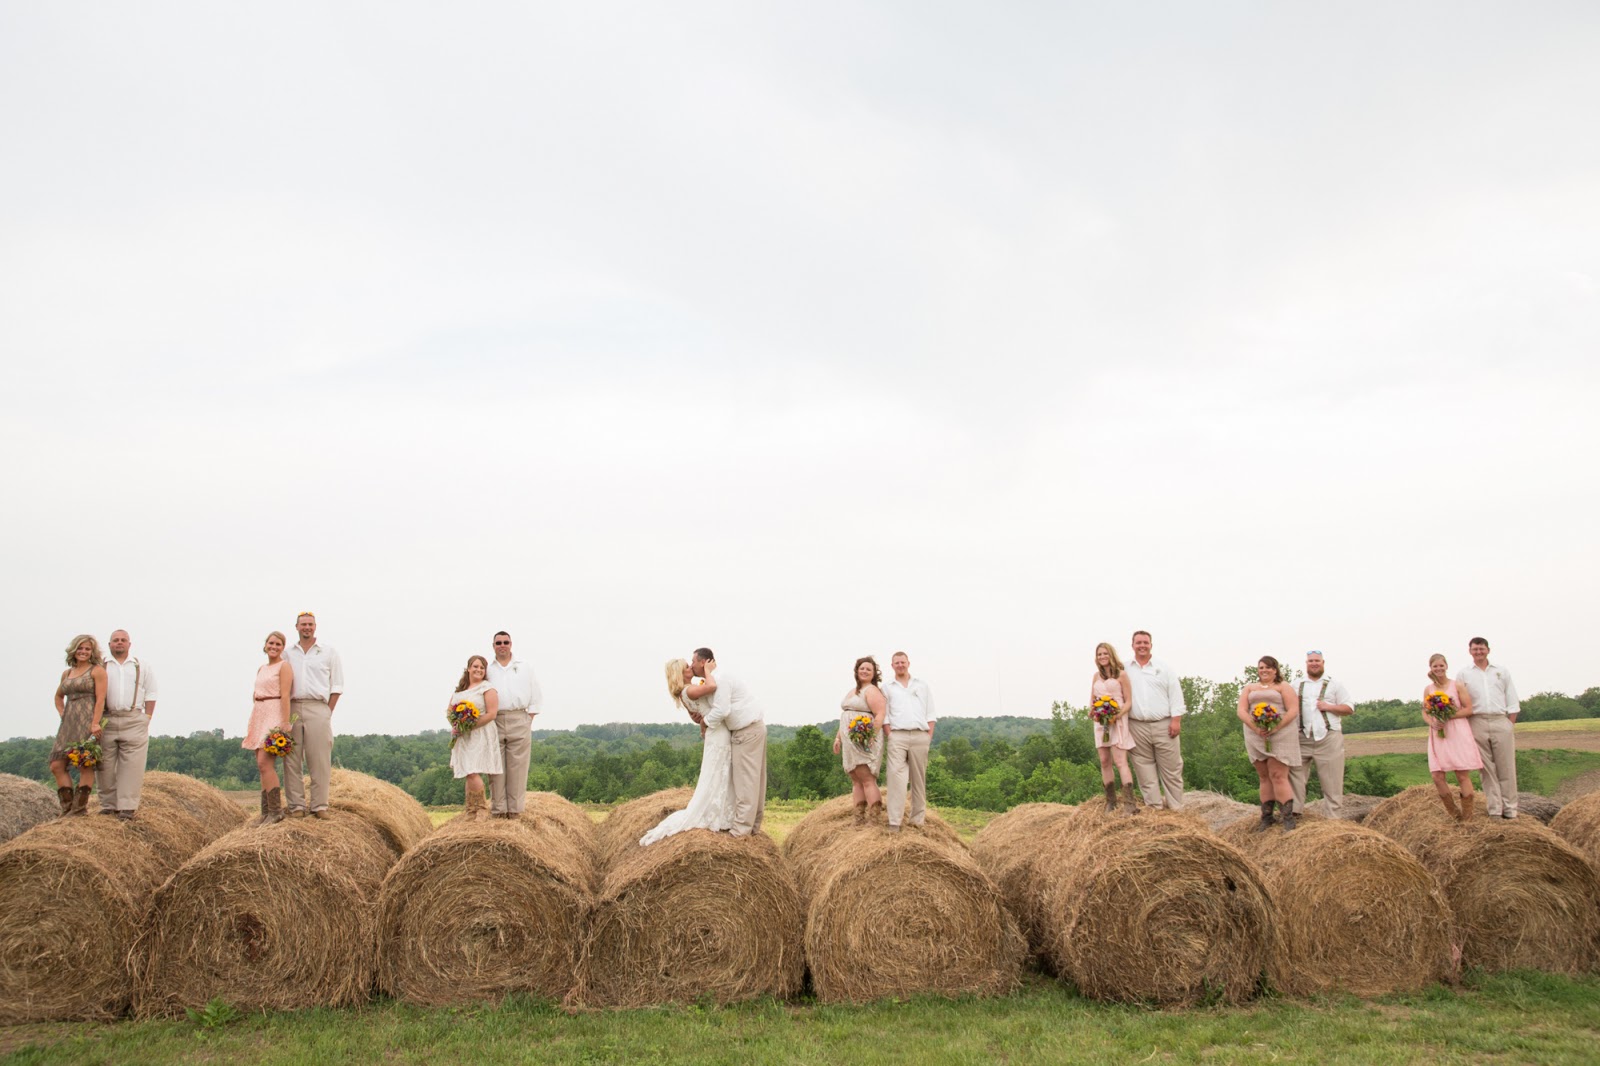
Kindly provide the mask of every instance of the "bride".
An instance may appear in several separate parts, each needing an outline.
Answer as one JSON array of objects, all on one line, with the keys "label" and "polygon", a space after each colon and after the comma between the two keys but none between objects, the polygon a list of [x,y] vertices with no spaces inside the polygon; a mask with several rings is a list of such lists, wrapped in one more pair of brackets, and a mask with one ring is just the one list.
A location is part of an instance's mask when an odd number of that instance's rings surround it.
[{"label": "bride", "polygon": [[[702,725],[704,748],[698,780],[692,797],[687,807],[668,816],[640,839],[640,845],[648,845],[685,830],[701,828],[717,831],[728,831],[734,823],[734,801],[730,778],[731,744],[729,731],[724,721],[713,728]],[[711,708],[711,694],[715,688],[714,682],[696,684],[687,661],[678,657],[665,665],[667,688],[674,701],[698,722]]]}]

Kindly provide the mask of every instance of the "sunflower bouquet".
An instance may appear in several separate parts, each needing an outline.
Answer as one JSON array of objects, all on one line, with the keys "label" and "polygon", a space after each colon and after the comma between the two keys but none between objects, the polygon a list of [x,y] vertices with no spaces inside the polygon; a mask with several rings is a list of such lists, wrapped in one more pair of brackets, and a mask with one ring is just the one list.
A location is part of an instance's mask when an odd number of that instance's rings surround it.
[{"label": "sunflower bouquet", "polygon": [[1261,701],[1254,704],[1250,709],[1250,714],[1255,725],[1269,734],[1263,741],[1265,751],[1270,753],[1270,733],[1280,725],[1283,717],[1283,710],[1276,705],[1265,701]]},{"label": "sunflower bouquet", "polygon": [[1103,695],[1096,698],[1091,705],[1090,714],[1092,720],[1100,726],[1102,731],[1102,742],[1109,744],[1111,740],[1110,732],[1112,723],[1120,710],[1120,705],[1116,699],[1108,695]]},{"label": "sunflower bouquet", "polygon": [[293,753],[295,746],[291,731],[292,727],[292,721],[290,727],[274,727],[264,736],[262,749],[274,758],[282,757],[287,758]]},{"label": "sunflower bouquet", "polygon": [[862,714],[854,717],[849,720],[846,731],[849,738],[854,745],[864,751],[870,750],[876,731],[873,724],[873,716],[866,714]]},{"label": "sunflower bouquet", "polygon": [[482,718],[483,710],[471,700],[464,700],[453,705],[447,712],[447,719],[451,728],[451,745],[452,749],[458,740],[478,726]]},{"label": "sunflower bouquet", "polygon": [[1455,702],[1448,693],[1436,691],[1427,697],[1426,706],[1428,713],[1438,721],[1437,732],[1438,737],[1442,739],[1446,736],[1445,726],[1447,722],[1455,717],[1458,708]]},{"label": "sunflower bouquet", "polygon": [[103,754],[100,744],[94,737],[90,736],[84,740],[67,748],[64,754],[67,764],[82,770],[93,770],[100,765]]}]

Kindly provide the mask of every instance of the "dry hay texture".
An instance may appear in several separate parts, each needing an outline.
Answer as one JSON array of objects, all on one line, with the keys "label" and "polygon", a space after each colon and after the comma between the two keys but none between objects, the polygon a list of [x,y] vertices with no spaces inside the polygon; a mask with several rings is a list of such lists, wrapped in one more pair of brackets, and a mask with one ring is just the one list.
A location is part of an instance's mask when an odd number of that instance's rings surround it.
[{"label": "dry hay texture", "polygon": [[330,777],[329,804],[333,810],[349,812],[363,819],[379,832],[397,859],[432,832],[432,822],[425,808],[413,797],[397,786],[365,774],[344,769],[334,769]]},{"label": "dry hay texture", "polygon": [[1600,966],[1600,876],[1585,856],[1536,820],[1477,817],[1464,826],[1447,815],[1432,784],[1412,787],[1382,803],[1368,818],[1367,827],[1386,834],[1410,850],[1434,875],[1454,915],[1462,965],[1492,971],[1532,969],[1565,974],[1590,973]]},{"label": "dry hay texture", "polygon": [[1245,818],[1259,818],[1259,806],[1246,803],[1220,793],[1204,790],[1185,791],[1183,810],[1201,818],[1213,832],[1219,832],[1226,827]]},{"label": "dry hay texture", "polygon": [[0,843],[10,840],[38,824],[59,817],[60,807],[56,793],[39,782],[7,773],[0,773]]},{"label": "dry hay texture", "polygon": [[144,775],[138,817],[151,810],[172,810],[184,813],[195,819],[204,827],[208,840],[215,839],[245,823],[249,817],[246,811],[219,789],[207,783],[186,775],[171,772],[153,771]]},{"label": "dry hay texture", "polygon": [[1017,806],[993,819],[976,835],[972,845],[973,856],[1000,891],[1007,909],[1019,923],[1021,932],[1031,946],[1039,943],[1038,931],[1031,927],[1032,910],[1026,906],[1033,863],[1038,855],[1036,845],[1040,836],[1062,820],[1073,815],[1076,807],[1055,803],[1029,803]]},{"label": "dry hay texture", "polygon": [[1537,793],[1525,792],[1518,792],[1517,796],[1518,812],[1519,816],[1531,816],[1543,824],[1549,825],[1562,809],[1562,804],[1550,798]]},{"label": "dry hay texture", "polygon": [[1581,853],[1588,857],[1593,865],[1600,870],[1600,792],[1591,792],[1565,805],[1550,823],[1550,829]]},{"label": "dry hay texture", "polygon": [[[1383,802],[1383,797],[1347,793],[1342,798],[1339,819],[1363,824],[1374,809]],[[1323,817],[1332,817],[1329,812],[1327,799],[1323,798],[1308,804],[1306,812]]]},{"label": "dry hay texture", "polygon": [[1002,994],[1016,987],[1027,946],[993,884],[949,826],[930,811],[925,825],[890,834],[881,820],[858,827],[847,795],[819,806],[790,832],[784,849],[795,867],[805,907],[805,948],[815,994],[823,1002],[858,1002],[919,994]]},{"label": "dry hay texture", "polygon": [[1073,981],[1084,995],[1098,1000],[1183,1005],[1214,999],[1235,1004],[1256,995],[1275,937],[1271,904],[1258,867],[1235,848],[1216,837],[1191,813],[1145,811],[1135,816],[1114,815],[1086,804],[1071,818],[1060,821],[1036,843],[1041,855],[1033,866],[1033,924],[1042,934],[1041,951],[1057,974]]},{"label": "dry hay texture", "polygon": [[639,847],[639,838],[670,814],[686,808],[693,794],[693,789],[685,787],[660,791],[625,803],[613,809],[597,827],[598,858],[603,869],[611,867],[625,854]]},{"label": "dry hay texture", "polygon": [[175,810],[143,809],[133,821],[98,816],[63,818],[41,824],[0,847],[0,912],[6,919],[0,930],[0,1024],[34,1021],[112,1018],[124,1012],[133,994],[137,960],[136,943],[157,889],[180,864],[206,844],[208,832],[193,817]]},{"label": "dry hay texture", "polygon": [[558,832],[591,856],[597,878],[599,849],[597,825],[582,808],[559,794],[550,792],[530,792],[525,795],[524,808],[520,821]]},{"label": "dry hay texture", "polygon": [[[555,805],[544,801],[545,814],[535,819],[476,821],[456,818],[411,850],[391,869],[382,886],[379,923],[382,937],[378,962],[378,986],[387,994],[417,1005],[434,1006],[479,1003],[515,993],[559,1001],[575,986],[578,951],[592,898],[596,856],[592,841],[585,844],[553,812]],[[560,797],[555,797],[587,822],[587,815]]]},{"label": "dry hay texture", "polygon": [[1220,835],[1257,863],[1275,910],[1277,937],[1267,968],[1273,987],[1281,992],[1299,996],[1340,991],[1366,997],[1418,991],[1430,983],[1452,977],[1450,910],[1432,874],[1405,849],[1385,835],[1340,819],[1308,823],[1293,831],[1259,831],[1252,822],[1232,825]]},{"label": "dry hay texture", "polygon": [[367,1000],[373,982],[378,944],[377,910],[380,885],[395,856],[381,832],[356,815],[340,810],[326,819],[292,819],[271,825],[242,827],[213,842],[181,867],[157,893],[153,915],[143,941],[149,959],[136,991],[135,1010],[142,1016],[170,1016],[218,997],[246,1011],[352,1005]]},{"label": "dry hay texture", "polygon": [[765,996],[790,997],[801,991],[804,967],[801,944],[801,908],[793,881],[773,842],[762,832],[741,838],[699,829],[679,833],[646,847],[635,846],[606,871],[581,953],[578,984],[568,1001],[571,1005],[627,1007],[706,1000],[722,1004]]}]

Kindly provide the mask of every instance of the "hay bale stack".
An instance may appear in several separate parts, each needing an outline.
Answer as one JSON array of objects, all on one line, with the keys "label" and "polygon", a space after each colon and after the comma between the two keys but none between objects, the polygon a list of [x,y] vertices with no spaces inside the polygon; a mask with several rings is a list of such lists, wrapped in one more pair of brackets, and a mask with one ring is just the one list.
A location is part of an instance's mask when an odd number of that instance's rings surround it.
[{"label": "hay bale stack", "polygon": [[1540,794],[1528,792],[1518,792],[1517,799],[1519,816],[1531,816],[1543,824],[1549,825],[1562,809],[1562,804]]},{"label": "hay bale stack", "polygon": [[597,826],[585,810],[557,793],[547,792],[531,792],[526,794],[521,821],[543,828],[547,827],[562,833],[591,856],[597,875],[599,868],[599,851]]},{"label": "hay bale stack", "polygon": [[1186,1005],[1214,996],[1233,1004],[1255,996],[1276,935],[1269,898],[1256,865],[1186,812],[1145,811],[1134,817],[1108,817],[1090,805],[1059,824],[1040,841],[1032,876],[1034,927],[1042,931],[1042,951],[1057,974],[1073,981],[1084,995],[1098,1000]]},{"label": "hay bale stack", "polygon": [[972,845],[972,855],[1000,891],[1007,910],[1019,923],[1020,931],[1031,947],[1038,942],[1038,931],[1030,926],[1032,913],[1027,904],[1037,841],[1065,818],[1072,816],[1076,807],[1053,803],[1029,803],[1020,805],[992,820],[977,834]]},{"label": "hay bale stack", "polygon": [[[1357,794],[1345,794],[1342,798],[1339,819],[1362,824],[1376,807],[1383,802],[1384,798]],[[1306,813],[1326,818],[1330,817],[1327,799],[1323,798],[1308,804]]]},{"label": "hay bale stack", "polygon": [[1600,792],[1591,792],[1565,805],[1550,823],[1550,828],[1571,846],[1584,855],[1600,870]]},{"label": "hay bale stack", "polygon": [[407,852],[385,878],[380,899],[378,987],[388,995],[422,1006],[462,1005],[496,1000],[512,992],[557,1001],[572,991],[585,919],[591,905],[596,855],[554,817],[527,818],[522,820],[452,821]]},{"label": "hay bale stack", "polygon": [[1432,874],[1402,846],[1380,833],[1343,820],[1324,820],[1304,825],[1293,832],[1257,831],[1250,822],[1233,825],[1220,835],[1257,863],[1275,910],[1277,936],[1267,969],[1274,987],[1284,993],[1301,996],[1341,991],[1363,997],[1412,992],[1452,976],[1450,911]]},{"label": "hay bale stack", "polygon": [[1239,801],[1220,793],[1204,790],[1184,792],[1184,811],[1195,815],[1205,822],[1213,832],[1218,832],[1235,822],[1246,818],[1259,817],[1259,807]]},{"label": "hay bale stack", "polygon": [[367,1000],[373,983],[378,943],[377,910],[381,882],[395,859],[390,843],[377,828],[351,812],[339,811],[324,819],[293,819],[270,825],[242,827],[211,843],[176,871],[156,895],[152,918],[141,943],[149,957],[135,992],[135,1009],[140,1016],[171,1016],[219,997],[241,1010],[286,1010],[358,1004]]},{"label": "hay bale stack", "polygon": [[805,913],[805,950],[815,992],[820,1001],[854,1003],[912,995],[998,995],[1012,991],[1018,984],[1027,947],[1014,919],[1003,906],[999,892],[962,843],[907,830],[894,835],[877,826],[859,830],[851,825],[815,849]]},{"label": "hay bale stack", "polygon": [[60,808],[57,794],[39,782],[7,773],[0,773],[0,844],[9,841],[37,824],[60,817]]},{"label": "hay bale stack", "polygon": [[249,817],[247,812],[220,790],[209,784],[187,775],[153,770],[144,776],[138,817],[151,810],[170,810],[187,814],[203,826],[208,841],[215,839],[245,823]]},{"label": "hay bale stack", "polygon": [[670,814],[686,808],[693,795],[693,788],[684,787],[664,790],[627,802],[613,809],[597,827],[598,858],[602,869],[609,869],[625,854],[637,848],[639,838]]},{"label": "hay bale stack", "polygon": [[1367,825],[1401,843],[1433,873],[1452,909],[1463,965],[1489,970],[1534,969],[1563,974],[1586,974],[1600,967],[1600,876],[1585,856],[1535,819],[1476,818],[1465,826],[1447,816],[1432,785],[1413,787],[1387,800],[1369,816]]},{"label": "hay bale stack", "polygon": [[[864,826],[858,826],[855,820],[855,808],[850,795],[843,795],[824,802],[807,814],[786,836],[783,851],[803,900],[809,899],[814,893],[819,872],[818,864],[823,861],[823,854],[840,834],[871,831],[881,835],[887,832],[886,812],[881,810],[872,815]],[[961,845],[959,834],[935,812],[930,810],[922,827],[907,825],[901,830],[905,835],[922,837],[949,844]]]},{"label": "hay bale stack", "polygon": [[0,915],[7,916],[0,930],[0,1024],[40,1021],[112,1018],[124,1012],[133,994],[135,981],[129,962],[157,889],[180,864],[206,844],[206,830],[187,813],[151,808],[130,822],[108,817],[59,818],[39,825],[0,847]]},{"label": "hay bale stack", "polygon": [[433,831],[432,821],[425,808],[413,797],[397,786],[368,775],[344,769],[335,769],[329,778],[329,806],[334,810],[347,812],[361,818],[378,831],[397,859]]},{"label": "hay bale stack", "polygon": [[578,984],[568,1001],[580,1005],[626,1007],[710,1000],[723,1004],[765,996],[790,997],[802,990],[801,906],[791,877],[771,839],[760,833],[741,838],[705,830],[688,830],[645,847],[634,846],[607,870],[582,947]]}]

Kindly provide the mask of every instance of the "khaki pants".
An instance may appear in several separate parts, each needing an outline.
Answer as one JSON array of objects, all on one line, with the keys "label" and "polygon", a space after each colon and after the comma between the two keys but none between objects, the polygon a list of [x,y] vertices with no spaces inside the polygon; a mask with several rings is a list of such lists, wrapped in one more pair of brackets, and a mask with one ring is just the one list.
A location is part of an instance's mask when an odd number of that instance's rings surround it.
[{"label": "khaki pants", "polygon": [[102,759],[97,778],[100,806],[103,811],[136,811],[139,805],[148,752],[148,717],[142,710],[106,711],[102,724]]},{"label": "khaki pants", "polygon": [[289,810],[308,810],[303,776],[308,774],[311,780],[309,811],[328,810],[333,736],[331,722],[332,711],[327,702],[322,700],[292,699],[291,716],[299,716],[290,730],[296,747],[285,761],[285,772],[282,783]]},{"label": "khaki pants", "polygon": [[1129,753],[1129,759],[1145,803],[1153,807],[1162,805],[1171,810],[1182,810],[1184,797],[1182,771],[1183,763],[1179,738],[1169,735],[1170,717],[1154,721],[1144,721],[1129,718],[1129,727],[1135,746]]},{"label": "khaki pants", "polygon": [[1321,741],[1312,740],[1301,734],[1300,743],[1302,760],[1301,765],[1289,768],[1289,776],[1294,798],[1295,812],[1305,812],[1307,785],[1313,764],[1326,800],[1329,818],[1338,818],[1342,809],[1344,768],[1344,748],[1342,732],[1330,730]]},{"label": "khaki pants", "polygon": [[503,762],[503,774],[489,777],[493,813],[523,813],[531,751],[531,719],[525,708],[498,712],[495,721],[499,731]]},{"label": "khaki pants", "polygon": [[1467,718],[1484,765],[1480,775],[1481,786],[1485,796],[1486,813],[1491,817],[1517,814],[1518,792],[1516,774],[1514,728],[1508,717],[1500,714],[1473,714]]},{"label": "khaki pants", "polygon": [[734,800],[734,823],[729,833],[736,837],[746,836],[759,829],[763,818],[767,783],[766,749],[767,731],[764,721],[758,721],[747,726],[730,732],[731,748],[730,782]]},{"label": "khaki pants", "polygon": [[[886,756],[887,770],[886,808],[889,826],[902,825],[902,815],[907,814],[910,824],[924,825],[926,812],[926,774],[931,738],[927,730],[890,730]],[[909,812],[905,811],[909,792]]]}]

